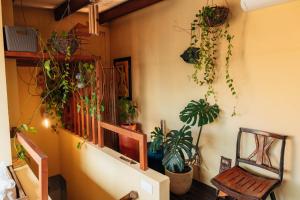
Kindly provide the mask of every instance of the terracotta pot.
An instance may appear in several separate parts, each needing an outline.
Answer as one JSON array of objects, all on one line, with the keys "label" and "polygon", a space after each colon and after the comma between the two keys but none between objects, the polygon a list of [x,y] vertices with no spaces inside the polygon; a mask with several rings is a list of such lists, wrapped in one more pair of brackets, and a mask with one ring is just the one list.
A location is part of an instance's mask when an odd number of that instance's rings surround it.
[{"label": "terracotta pot", "polygon": [[137,129],[137,124],[133,123],[131,124],[121,124],[121,127],[134,131],[138,130]]},{"label": "terracotta pot", "polygon": [[165,173],[170,179],[170,188],[171,192],[177,195],[182,195],[188,192],[189,191],[192,184],[193,176],[193,168],[189,166],[188,166],[190,170],[188,172],[184,173],[177,173],[171,172],[166,169],[165,168]]},{"label": "terracotta pot", "polygon": [[[135,140],[128,137],[119,135],[119,147],[120,153],[138,162],[139,162],[139,143]],[[121,127],[134,131],[138,130],[137,129],[137,124],[122,124]]]}]

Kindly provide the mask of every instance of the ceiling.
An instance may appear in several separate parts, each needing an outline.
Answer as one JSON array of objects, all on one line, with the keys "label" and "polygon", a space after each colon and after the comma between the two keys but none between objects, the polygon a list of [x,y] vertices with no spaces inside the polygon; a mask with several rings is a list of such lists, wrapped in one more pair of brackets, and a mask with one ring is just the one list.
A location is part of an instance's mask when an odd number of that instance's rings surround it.
[{"label": "ceiling", "polygon": [[[44,8],[45,9],[53,9],[60,5],[61,3],[65,1],[66,0],[15,0],[14,3],[15,5],[19,6],[23,5],[25,7]],[[101,12],[109,9],[126,1],[128,0],[98,0],[100,6],[99,7],[99,12]],[[82,8],[84,9],[79,10],[79,12],[88,12],[88,9],[86,8]]]}]

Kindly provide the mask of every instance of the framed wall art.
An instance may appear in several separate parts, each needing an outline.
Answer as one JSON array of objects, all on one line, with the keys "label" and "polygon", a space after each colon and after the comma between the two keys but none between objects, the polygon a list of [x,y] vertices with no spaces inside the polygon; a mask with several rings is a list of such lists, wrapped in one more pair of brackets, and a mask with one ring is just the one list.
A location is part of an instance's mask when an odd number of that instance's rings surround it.
[{"label": "framed wall art", "polygon": [[126,98],[132,100],[132,93],[131,66],[131,57],[127,57],[123,58],[118,58],[113,60],[113,62],[116,74],[116,91],[118,98]]}]

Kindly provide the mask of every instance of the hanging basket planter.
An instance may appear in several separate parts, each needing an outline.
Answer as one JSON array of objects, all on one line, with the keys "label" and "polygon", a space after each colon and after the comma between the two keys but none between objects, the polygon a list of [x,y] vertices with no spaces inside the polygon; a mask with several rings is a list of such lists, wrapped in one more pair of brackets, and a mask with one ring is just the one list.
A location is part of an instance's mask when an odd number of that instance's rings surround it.
[{"label": "hanging basket planter", "polygon": [[224,6],[216,6],[210,7],[212,6],[207,6],[203,8],[203,9],[204,20],[208,27],[214,27],[219,26],[225,23],[228,17],[229,13],[229,8]]},{"label": "hanging basket planter", "polygon": [[63,33],[60,35],[59,35],[55,32],[53,32],[51,37],[48,41],[48,46],[55,51],[61,54],[67,55],[68,53],[71,55],[73,55],[75,53],[79,46],[79,41],[76,36],[76,35],[68,33]]},{"label": "hanging basket planter", "polygon": [[189,47],[188,49],[184,51],[184,52],[181,56],[181,57],[186,63],[191,64],[197,64],[199,59],[200,59],[200,48],[194,47]]}]

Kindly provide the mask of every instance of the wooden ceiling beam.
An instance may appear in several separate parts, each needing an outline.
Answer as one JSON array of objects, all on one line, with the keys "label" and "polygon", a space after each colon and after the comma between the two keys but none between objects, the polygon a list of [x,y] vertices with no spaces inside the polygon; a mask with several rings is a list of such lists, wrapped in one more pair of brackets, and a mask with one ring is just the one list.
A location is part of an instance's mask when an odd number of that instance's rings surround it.
[{"label": "wooden ceiling beam", "polygon": [[68,4],[68,0],[64,0],[66,1],[64,2],[58,6],[58,7],[54,9],[54,16],[56,21],[58,21],[68,16],[84,7],[91,3],[91,1],[89,0],[70,0],[69,7],[70,5],[70,9],[71,10],[67,11]]},{"label": "wooden ceiling beam", "polygon": [[117,18],[128,14],[133,12],[144,8],[159,2],[164,0],[129,0],[125,2],[99,14],[99,23],[102,24],[113,20]]}]

